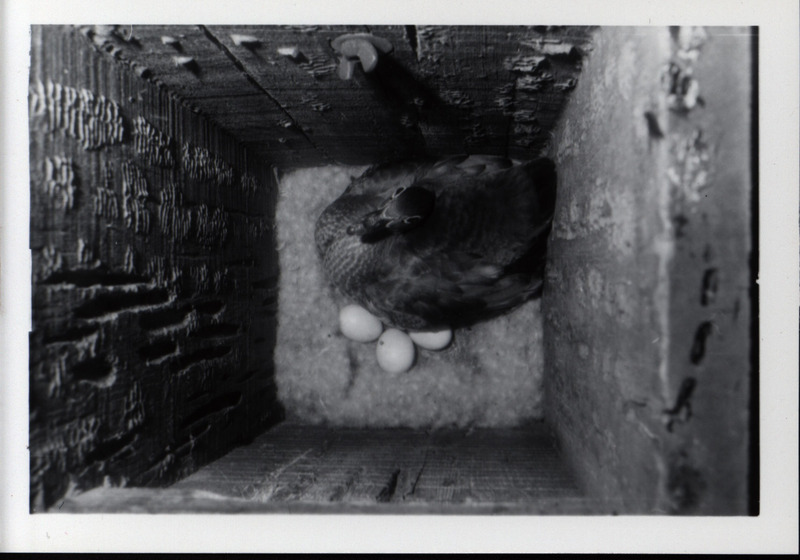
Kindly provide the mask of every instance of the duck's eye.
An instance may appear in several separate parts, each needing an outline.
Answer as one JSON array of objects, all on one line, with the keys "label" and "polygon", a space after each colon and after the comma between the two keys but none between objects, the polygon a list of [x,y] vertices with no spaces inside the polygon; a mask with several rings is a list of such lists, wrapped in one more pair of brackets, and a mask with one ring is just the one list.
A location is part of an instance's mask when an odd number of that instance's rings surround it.
[{"label": "duck's eye", "polygon": [[414,216],[407,217],[403,220],[406,225],[412,225],[416,224],[420,222],[422,218],[421,216],[416,215]]}]

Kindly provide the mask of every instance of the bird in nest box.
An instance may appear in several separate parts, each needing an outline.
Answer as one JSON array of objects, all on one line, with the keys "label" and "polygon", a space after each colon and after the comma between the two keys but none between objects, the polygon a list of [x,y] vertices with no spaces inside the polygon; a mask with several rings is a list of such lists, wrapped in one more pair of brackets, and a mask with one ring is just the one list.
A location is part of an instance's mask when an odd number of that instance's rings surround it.
[{"label": "bird in nest box", "polygon": [[342,294],[369,310],[386,324],[406,330],[428,330],[462,327],[505,312],[541,293],[548,237],[553,217],[556,188],[555,163],[544,158],[518,164],[502,157],[474,155],[376,165],[353,180],[341,195],[324,210],[315,224],[315,244],[328,279]]}]

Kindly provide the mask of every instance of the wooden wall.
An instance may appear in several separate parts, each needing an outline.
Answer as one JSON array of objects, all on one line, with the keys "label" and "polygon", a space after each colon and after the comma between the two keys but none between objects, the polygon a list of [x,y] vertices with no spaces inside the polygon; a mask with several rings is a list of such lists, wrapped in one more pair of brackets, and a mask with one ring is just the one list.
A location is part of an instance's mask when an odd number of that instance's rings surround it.
[{"label": "wooden wall", "polygon": [[543,300],[546,362],[545,393],[546,411],[588,489],[599,495],[620,497],[624,512],[717,515],[741,515],[753,512],[757,475],[757,421],[751,403],[756,374],[754,320],[752,213],[755,186],[754,131],[754,36],[750,28],[609,28],[596,36],[595,49],[585,65],[582,79],[556,131],[551,153],[559,164],[559,192]]},{"label": "wooden wall", "polygon": [[[163,85],[232,134],[252,152],[282,169],[337,163],[359,165],[422,154],[485,153],[528,159],[537,155],[548,145],[552,128],[579,78],[582,56],[589,51],[592,29],[583,27],[461,26],[245,26],[86,26],[79,31],[103,54],[128,63],[134,72]],[[350,81],[338,77],[339,56],[330,43],[337,37],[348,33],[369,33],[390,41],[393,51],[381,57],[374,72],[364,73],[359,65]]]},{"label": "wooden wall", "polygon": [[76,28],[33,27],[30,90],[31,237],[33,297],[33,330],[30,336],[30,414],[31,510],[40,511],[74,490],[102,485],[158,485],[173,481],[260,432],[281,414],[271,374],[277,270],[272,224],[276,182],[268,162],[251,154],[238,140],[121,59],[99,53]]}]

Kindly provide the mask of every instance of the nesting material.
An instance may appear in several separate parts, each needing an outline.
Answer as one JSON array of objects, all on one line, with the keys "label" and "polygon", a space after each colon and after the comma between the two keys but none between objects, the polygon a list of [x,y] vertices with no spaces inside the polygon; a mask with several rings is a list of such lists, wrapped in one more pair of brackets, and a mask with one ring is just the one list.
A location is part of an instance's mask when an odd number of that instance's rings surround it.
[{"label": "nesting material", "polygon": [[391,374],[379,367],[375,342],[358,342],[347,339],[339,330],[340,309],[352,302],[337,294],[326,280],[314,246],[314,223],[324,208],[340,195],[353,176],[359,176],[365,167],[324,167],[294,171],[281,179],[276,217],[280,263],[280,282],[277,343],[274,357],[279,397],[288,417],[303,423],[377,427],[400,426],[418,428],[479,426],[486,427],[511,426],[542,417],[542,324],[539,300],[530,301],[506,315],[453,333],[453,340],[445,349],[434,351],[417,346],[411,370]]}]

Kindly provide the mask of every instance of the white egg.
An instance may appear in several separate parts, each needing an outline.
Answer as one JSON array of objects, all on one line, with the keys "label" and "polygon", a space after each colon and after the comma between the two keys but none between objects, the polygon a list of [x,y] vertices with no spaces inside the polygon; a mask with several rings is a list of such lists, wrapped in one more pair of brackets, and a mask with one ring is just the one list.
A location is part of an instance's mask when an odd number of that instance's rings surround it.
[{"label": "white egg", "polygon": [[409,334],[412,341],[422,348],[430,350],[441,350],[448,346],[452,340],[453,334],[452,329],[446,329],[438,331],[426,331],[410,332]]},{"label": "white egg", "polygon": [[378,363],[383,370],[390,373],[398,373],[406,371],[413,365],[415,354],[415,347],[410,337],[405,333],[396,329],[390,328],[383,333],[377,343],[376,354]]},{"label": "white egg", "polygon": [[376,340],[380,335],[383,330],[383,326],[380,320],[361,306],[354,304],[350,304],[341,309],[339,315],[339,321],[340,329],[343,335],[352,340],[360,342],[370,342]]}]

